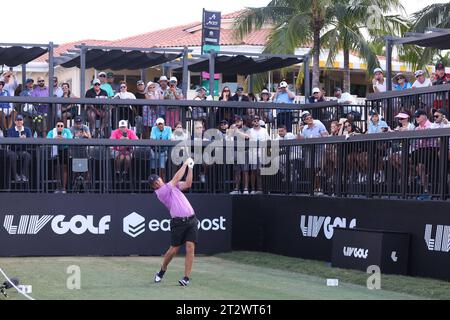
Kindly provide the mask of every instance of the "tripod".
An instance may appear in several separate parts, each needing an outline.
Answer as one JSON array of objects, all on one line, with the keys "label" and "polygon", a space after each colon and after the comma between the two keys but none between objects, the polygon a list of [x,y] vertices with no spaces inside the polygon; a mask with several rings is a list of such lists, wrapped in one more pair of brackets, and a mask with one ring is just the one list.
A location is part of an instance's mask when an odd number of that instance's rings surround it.
[{"label": "tripod", "polygon": [[89,176],[88,161],[89,160],[85,158],[79,159],[74,158],[72,161],[73,161],[72,166],[72,170],[74,174],[73,185],[73,191],[74,193],[78,193],[82,190],[81,189],[85,192],[89,192],[88,184],[87,180],[85,176]]},{"label": "tripod", "polygon": [[73,191],[74,193],[78,193],[82,190],[85,192],[89,192],[88,184],[83,176],[83,173],[77,173],[76,177],[74,178]]}]

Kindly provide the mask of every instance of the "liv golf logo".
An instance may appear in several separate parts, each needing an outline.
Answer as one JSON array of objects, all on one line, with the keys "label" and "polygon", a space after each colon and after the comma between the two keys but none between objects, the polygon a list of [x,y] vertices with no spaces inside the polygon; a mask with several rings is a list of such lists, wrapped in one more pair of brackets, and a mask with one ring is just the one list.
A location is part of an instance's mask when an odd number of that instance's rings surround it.
[{"label": "liv golf logo", "polygon": [[429,251],[433,251],[450,252],[450,226],[444,225],[438,225],[436,226],[434,238],[432,238],[433,225],[426,223],[424,236],[425,242]]}]

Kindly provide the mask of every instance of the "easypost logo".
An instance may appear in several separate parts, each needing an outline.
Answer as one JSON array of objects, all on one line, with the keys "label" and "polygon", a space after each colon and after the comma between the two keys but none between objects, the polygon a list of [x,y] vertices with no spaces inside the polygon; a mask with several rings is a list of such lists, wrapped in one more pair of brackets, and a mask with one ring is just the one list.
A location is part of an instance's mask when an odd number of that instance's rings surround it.
[{"label": "easypost logo", "polygon": [[130,236],[134,238],[135,238],[144,232],[145,232],[145,218],[135,212],[134,212],[124,218],[123,221],[123,231]]},{"label": "easypost logo", "polygon": [[79,235],[89,232],[92,234],[104,234],[109,228],[109,224],[111,221],[111,216],[103,216],[96,225],[94,221],[94,216],[90,215],[85,216],[81,215],[75,215],[69,219],[64,215],[45,215],[41,216],[37,215],[21,215],[18,219],[18,225],[13,215],[6,215],[3,224],[4,229],[11,235],[37,235],[51,220],[51,227],[54,232],[59,235],[64,235],[70,231],[74,234]]},{"label": "easypost logo", "polygon": [[345,247],[344,246],[343,251],[344,256],[348,257],[352,257],[364,259],[367,259],[369,252],[369,250],[368,249],[349,247]]},{"label": "easypost logo", "polygon": [[352,219],[348,224],[346,218],[336,217],[332,220],[332,218],[328,216],[310,216],[302,215],[300,221],[300,228],[301,232],[304,237],[308,237],[317,238],[319,233],[322,229],[326,238],[330,240],[334,234],[334,228],[347,228],[351,229],[356,227],[356,219]]},{"label": "easypost logo", "polygon": [[437,225],[435,229],[435,233],[434,238],[432,237],[433,229],[433,225],[427,223],[425,227],[424,238],[425,242],[429,251],[450,252],[450,226],[446,225]]},{"label": "easypost logo", "polygon": [[[138,237],[140,235],[146,231],[146,222],[144,217],[134,211],[123,219],[123,232],[134,238]],[[226,220],[223,216],[219,216],[221,217],[210,219],[206,218],[198,221],[198,229],[205,231],[226,231]],[[160,220],[156,219],[151,219],[147,224],[149,232],[159,232],[157,231],[170,232],[170,219],[164,219]]]}]

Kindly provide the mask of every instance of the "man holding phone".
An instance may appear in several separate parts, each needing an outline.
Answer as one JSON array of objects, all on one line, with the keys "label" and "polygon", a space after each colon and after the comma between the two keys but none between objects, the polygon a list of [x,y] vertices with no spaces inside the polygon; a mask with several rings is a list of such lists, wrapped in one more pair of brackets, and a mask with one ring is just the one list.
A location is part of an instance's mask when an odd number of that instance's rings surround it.
[{"label": "man holding phone", "polygon": [[[13,176],[17,182],[28,182],[29,176],[29,169],[31,161],[31,154],[27,150],[27,146],[23,145],[11,145],[8,153],[8,157],[11,164],[11,168]],[[24,127],[24,117],[20,114],[15,117],[15,126],[7,130],[7,137],[24,139],[32,137],[31,131],[28,127]],[[19,171],[17,171],[17,162],[19,162]]]},{"label": "man holding phone", "polygon": [[[121,183],[128,178],[129,169],[131,165],[132,152],[130,146],[114,146],[115,169],[117,182]],[[128,129],[128,120],[120,120],[119,124],[119,128],[113,131],[111,135],[110,139],[115,140],[137,140],[139,139],[133,130]]]}]

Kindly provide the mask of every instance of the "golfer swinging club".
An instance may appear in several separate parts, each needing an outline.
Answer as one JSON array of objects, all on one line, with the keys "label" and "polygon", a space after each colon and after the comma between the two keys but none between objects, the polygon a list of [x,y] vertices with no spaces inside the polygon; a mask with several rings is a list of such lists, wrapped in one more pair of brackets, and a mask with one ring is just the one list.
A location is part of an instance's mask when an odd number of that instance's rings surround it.
[{"label": "golfer swinging club", "polygon": [[[152,174],[149,178],[150,187],[153,187],[158,198],[167,208],[170,212],[171,218],[170,224],[171,232],[171,245],[165,254],[160,271],[155,274],[154,281],[157,283],[161,282],[169,264],[178,251],[181,245],[186,244],[185,269],[184,277],[178,281],[181,286],[187,286],[189,283],[189,278],[192,268],[194,257],[195,243],[197,242],[198,222],[192,207],[182,191],[188,190],[192,186],[194,159],[188,158],[174,176],[171,181],[165,184],[161,178],[157,174]],[[185,173],[187,166],[188,170],[186,181],[181,181]]]}]

